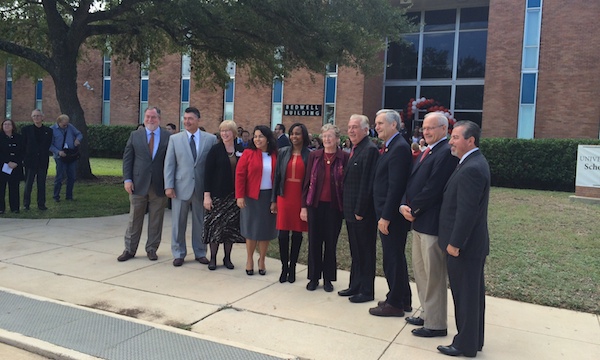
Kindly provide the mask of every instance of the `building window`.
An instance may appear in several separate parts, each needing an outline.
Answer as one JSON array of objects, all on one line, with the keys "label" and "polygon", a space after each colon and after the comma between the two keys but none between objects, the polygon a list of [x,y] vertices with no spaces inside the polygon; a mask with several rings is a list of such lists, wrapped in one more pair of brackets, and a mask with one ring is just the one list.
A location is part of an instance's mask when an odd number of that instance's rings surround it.
[{"label": "building window", "polygon": [[35,106],[34,108],[41,110],[42,110],[43,100],[43,81],[42,79],[38,79],[36,83],[35,94]]},{"label": "building window", "polygon": [[[395,109],[404,113],[410,98],[433,98],[451,111],[457,120],[472,120],[481,125],[483,102],[483,96],[489,7],[475,7],[407,13],[407,17],[418,26],[419,32],[402,35],[403,41],[389,43],[385,56],[386,60],[383,107]],[[422,121],[425,112],[417,112],[413,119],[404,119],[408,128],[412,129]]]},{"label": "building window", "polygon": [[227,70],[230,80],[227,85],[224,91],[224,120],[234,120],[234,103],[235,85],[236,67],[236,63],[232,61],[228,61]]},{"label": "building window", "polygon": [[110,99],[111,77],[111,60],[110,56],[105,55],[103,58],[103,95],[102,118],[102,125],[110,125]]},{"label": "building window", "polygon": [[149,88],[149,71],[148,69],[149,65],[149,61],[145,62],[147,63],[141,64],[140,81],[140,114],[139,123],[143,123],[146,109],[148,108]]},{"label": "building window", "polygon": [[283,80],[279,78],[275,78],[273,82],[272,93],[272,105],[271,124],[271,128],[274,129],[277,124],[282,123],[283,109]]},{"label": "building window", "polygon": [[337,89],[337,84],[338,68],[337,63],[329,63],[326,68],[325,80],[324,101],[325,106],[324,113],[323,124],[335,124],[336,103]]},{"label": "building window", "polygon": [[182,55],[181,80],[181,94],[180,96],[181,100],[180,111],[180,120],[179,129],[183,129],[183,119],[186,108],[190,107],[190,90],[191,82],[190,78],[191,72],[191,57],[188,55]]},{"label": "building window", "polygon": [[5,108],[5,119],[12,119],[12,77],[13,69],[12,64],[8,63],[6,65],[6,69],[5,100],[6,107]]},{"label": "building window", "polygon": [[521,138],[530,139],[534,138],[536,105],[537,83],[538,68],[542,10],[542,0],[528,0],[525,15],[522,58],[520,97],[517,132],[517,138]]}]

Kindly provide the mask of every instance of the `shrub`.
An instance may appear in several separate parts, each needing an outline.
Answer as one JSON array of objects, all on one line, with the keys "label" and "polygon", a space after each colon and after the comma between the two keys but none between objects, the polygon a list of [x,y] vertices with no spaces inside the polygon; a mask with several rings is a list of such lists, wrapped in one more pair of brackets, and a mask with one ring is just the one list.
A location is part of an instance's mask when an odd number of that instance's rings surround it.
[{"label": "shrub", "polygon": [[88,138],[90,146],[90,157],[118,158],[122,158],[124,149],[131,132],[131,131],[135,130],[136,126],[112,125],[110,126],[100,125],[88,125]]}]

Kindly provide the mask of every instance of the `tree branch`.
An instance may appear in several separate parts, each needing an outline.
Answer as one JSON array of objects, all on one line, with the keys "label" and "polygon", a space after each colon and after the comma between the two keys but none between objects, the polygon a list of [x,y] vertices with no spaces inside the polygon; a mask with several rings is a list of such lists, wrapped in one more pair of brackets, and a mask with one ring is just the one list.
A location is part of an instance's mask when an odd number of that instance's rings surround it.
[{"label": "tree branch", "polygon": [[5,41],[0,39],[0,50],[5,52],[19,57],[24,58],[37,64],[50,74],[53,74],[54,70],[54,66],[53,62],[50,58],[45,55],[30,48],[24,47],[11,42]]}]

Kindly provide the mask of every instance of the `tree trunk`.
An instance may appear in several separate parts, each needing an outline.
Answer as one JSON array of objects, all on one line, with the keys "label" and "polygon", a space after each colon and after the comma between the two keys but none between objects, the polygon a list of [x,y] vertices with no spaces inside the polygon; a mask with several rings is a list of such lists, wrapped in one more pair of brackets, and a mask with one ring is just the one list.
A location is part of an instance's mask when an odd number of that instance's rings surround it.
[{"label": "tree trunk", "polygon": [[89,152],[88,129],[85,120],[84,111],[79,100],[77,92],[77,61],[76,56],[69,56],[61,59],[55,59],[55,73],[51,74],[55,84],[57,100],[59,104],[61,112],[69,116],[71,123],[82,133],[83,137],[80,147],[80,152],[81,156],[77,168],[77,177],[81,179],[96,179],[91,170],[89,159]]}]

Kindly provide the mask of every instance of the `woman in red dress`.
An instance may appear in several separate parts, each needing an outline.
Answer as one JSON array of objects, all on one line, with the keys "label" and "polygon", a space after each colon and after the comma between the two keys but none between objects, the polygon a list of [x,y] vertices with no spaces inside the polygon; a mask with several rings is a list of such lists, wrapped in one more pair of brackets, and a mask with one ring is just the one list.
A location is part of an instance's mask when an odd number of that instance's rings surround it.
[{"label": "woman in red dress", "polygon": [[[276,167],[272,197],[272,209],[277,215],[276,227],[279,231],[278,237],[282,271],[279,279],[280,283],[287,281],[291,283],[295,282],[295,269],[302,241],[302,232],[308,231],[307,222],[300,219],[302,188],[306,165],[310,151],[308,150],[309,138],[306,126],[300,123],[294,123],[289,130],[289,137],[292,145],[279,150]],[[291,233],[291,252],[289,247],[290,231]]]}]

